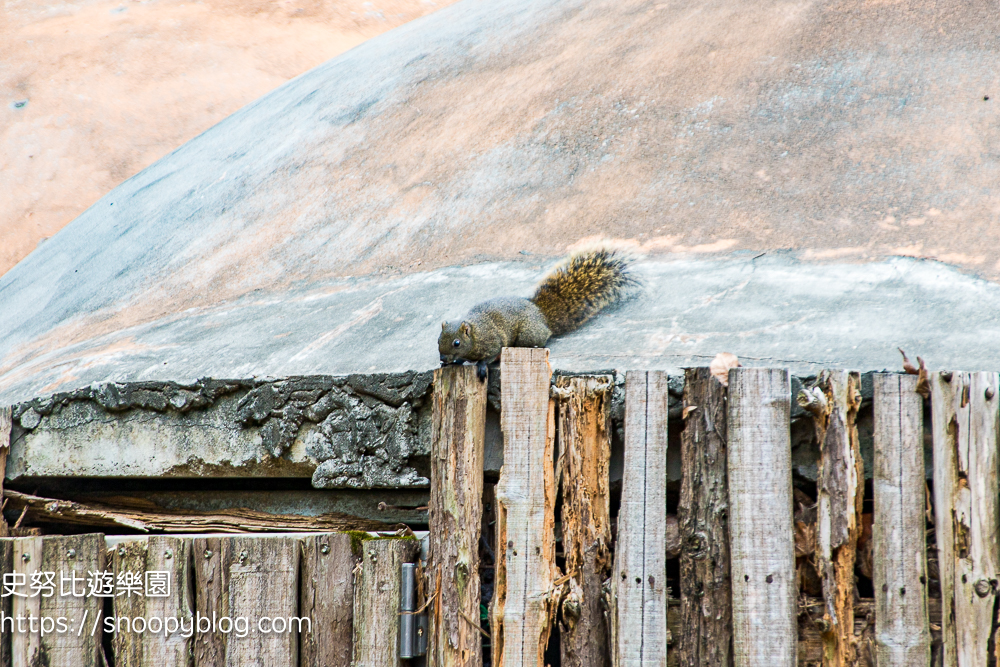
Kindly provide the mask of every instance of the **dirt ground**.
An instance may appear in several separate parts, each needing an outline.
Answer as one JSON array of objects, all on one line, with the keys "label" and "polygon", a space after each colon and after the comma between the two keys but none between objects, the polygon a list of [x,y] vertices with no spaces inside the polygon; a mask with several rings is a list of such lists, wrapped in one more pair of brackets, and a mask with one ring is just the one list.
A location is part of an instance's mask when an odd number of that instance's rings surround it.
[{"label": "dirt ground", "polygon": [[378,34],[448,4],[453,0],[202,0],[76,0],[46,4],[31,0],[7,0],[0,12],[0,275],[118,184],[274,87]]}]

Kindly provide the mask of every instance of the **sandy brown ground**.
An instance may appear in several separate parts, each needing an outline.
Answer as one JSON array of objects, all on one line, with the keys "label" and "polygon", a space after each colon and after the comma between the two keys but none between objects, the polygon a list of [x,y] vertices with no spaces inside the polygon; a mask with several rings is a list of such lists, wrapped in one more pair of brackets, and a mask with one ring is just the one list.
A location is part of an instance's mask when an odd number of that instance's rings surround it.
[{"label": "sandy brown ground", "polygon": [[0,10],[0,275],[115,186],[249,102],[291,78],[380,33],[446,5],[453,0],[202,0],[78,0],[50,4],[29,0],[6,0]]}]

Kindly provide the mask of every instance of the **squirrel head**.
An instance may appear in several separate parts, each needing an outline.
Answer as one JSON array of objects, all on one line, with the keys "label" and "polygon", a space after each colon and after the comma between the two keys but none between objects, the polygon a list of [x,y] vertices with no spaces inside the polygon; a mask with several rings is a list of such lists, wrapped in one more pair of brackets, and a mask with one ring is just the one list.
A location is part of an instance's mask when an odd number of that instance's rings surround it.
[{"label": "squirrel head", "polygon": [[464,360],[469,360],[467,355],[471,353],[474,344],[472,328],[469,322],[456,320],[442,322],[442,329],[439,339],[439,351],[442,364],[449,364]]}]

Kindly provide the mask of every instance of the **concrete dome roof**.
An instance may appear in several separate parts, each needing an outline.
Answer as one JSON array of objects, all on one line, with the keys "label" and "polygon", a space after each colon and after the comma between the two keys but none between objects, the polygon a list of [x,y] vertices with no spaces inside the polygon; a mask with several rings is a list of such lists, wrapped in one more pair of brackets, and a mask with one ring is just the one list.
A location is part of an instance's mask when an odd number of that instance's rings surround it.
[{"label": "concrete dome roof", "polygon": [[459,315],[478,299],[506,292],[525,294],[547,265],[583,239],[604,236],[628,243],[644,256],[637,269],[647,282],[644,296],[553,345],[553,364],[565,368],[678,368],[728,350],[756,362],[794,366],[898,367],[896,344],[940,367],[997,368],[1000,256],[999,179],[1000,16],[989,2],[813,2],[517,0],[504,4],[465,0],[365,43],[276,89],[120,185],[0,279],[0,403],[104,380],[384,371],[433,367],[438,320]]}]

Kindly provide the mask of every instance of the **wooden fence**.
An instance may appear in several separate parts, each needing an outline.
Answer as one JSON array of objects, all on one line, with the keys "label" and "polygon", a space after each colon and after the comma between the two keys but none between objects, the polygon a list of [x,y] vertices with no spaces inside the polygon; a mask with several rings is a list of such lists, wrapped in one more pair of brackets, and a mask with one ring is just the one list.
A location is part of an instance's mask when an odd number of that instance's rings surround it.
[{"label": "wooden fence", "polygon": [[[675,665],[691,666],[901,665],[997,666],[1000,562],[1000,510],[998,506],[998,376],[994,373],[879,374],[874,377],[873,513],[864,511],[865,474],[855,421],[861,404],[860,376],[846,371],[826,371],[794,398],[811,416],[820,454],[813,509],[804,506],[793,487],[790,439],[791,381],[787,370],[733,368],[726,388],[704,368],[686,371],[682,412],[682,481],[678,498],[668,499],[666,460],[670,414],[665,372],[629,372],[625,379],[624,464],[620,496],[610,488],[612,375],[552,378],[545,349],[505,349],[501,362],[504,465],[497,485],[484,485],[482,469],[487,390],[472,367],[448,367],[436,372],[432,430],[430,528],[423,560],[416,540],[349,534],[207,536],[112,540],[99,535],[29,537],[0,541],[0,564],[5,586],[22,583],[29,594],[2,597],[2,617],[66,619],[67,631],[10,631],[4,626],[0,665],[138,665],[396,666],[414,651],[414,636],[427,639],[427,664],[507,667]],[[50,571],[57,589],[64,578],[108,571],[116,587],[128,584],[128,573],[168,572],[173,585],[167,596],[29,595]],[[924,393],[930,398],[934,491],[928,494],[924,456]],[[403,589],[402,564],[418,563],[415,591]],[[165,618],[192,620],[195,632],[166,632]],[[494,585],[488,613],[481,613],[481,577]],[[870,599],[856,585],[856,568],[871,577]],[[246,628],[219,627],[223,619],[248,619]],[[143,630],[107,626],[143,618]],[[928,541],[937,557],[928,568]]]}]

